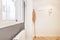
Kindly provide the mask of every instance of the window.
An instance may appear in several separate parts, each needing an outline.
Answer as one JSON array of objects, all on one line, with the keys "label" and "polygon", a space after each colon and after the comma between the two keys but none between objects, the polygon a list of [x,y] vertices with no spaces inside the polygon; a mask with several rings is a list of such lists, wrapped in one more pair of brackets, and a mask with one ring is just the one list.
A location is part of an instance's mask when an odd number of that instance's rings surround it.
[{"label": "window", "polygon": [[23,19],[24,9],[24,1],[22,0],[2,0],[2,16],[3,14],[2,19],[5,20],[23,20],[24,18]]}]

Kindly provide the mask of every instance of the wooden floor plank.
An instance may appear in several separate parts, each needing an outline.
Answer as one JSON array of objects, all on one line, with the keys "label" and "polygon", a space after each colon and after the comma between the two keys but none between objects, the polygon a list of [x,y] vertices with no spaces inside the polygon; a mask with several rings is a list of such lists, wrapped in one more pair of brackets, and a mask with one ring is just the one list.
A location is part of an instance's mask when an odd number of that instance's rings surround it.
[{"label": "wooden floor plank", "polygon": [[60,40],[60,37],[37,37],[35,38],[34,36],[33,40]]}]

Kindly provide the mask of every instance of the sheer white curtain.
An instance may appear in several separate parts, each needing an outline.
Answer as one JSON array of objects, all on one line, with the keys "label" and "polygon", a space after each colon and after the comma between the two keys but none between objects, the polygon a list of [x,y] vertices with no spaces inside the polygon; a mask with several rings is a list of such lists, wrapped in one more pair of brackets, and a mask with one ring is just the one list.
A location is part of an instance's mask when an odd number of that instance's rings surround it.
[{"label": "sheer white curtain", "polygon": [[23,19],[24,14],[23,16],[24,12],[24,3],[23,2],[25,1],[21,0],[2,0],[2,10],[3,8],[2,12],[3,16],[2,15],[3,20],[17,20],[15,19],[19,20],[23,20],[24,18]]},{"label": "sheer white curtain", "polygon": [[3,19],[4,20],[15,20],[15,6],[13,1],[11,0],[2,0],[2,10],[3,8],[2,12],[3,16],[2,15]]}]

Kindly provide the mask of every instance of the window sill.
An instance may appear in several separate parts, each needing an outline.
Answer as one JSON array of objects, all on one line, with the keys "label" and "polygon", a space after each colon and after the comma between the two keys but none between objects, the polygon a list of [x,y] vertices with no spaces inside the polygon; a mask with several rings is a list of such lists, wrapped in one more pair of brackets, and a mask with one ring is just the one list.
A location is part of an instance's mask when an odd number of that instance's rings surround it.
[{"label": "window sill", "polygon": [[17,24],[22,23],[24,22],[20,20],[20,21],[15,22],[17,21],[0,21],[0,28],[3,28],[8,27],[12,25],[16,25]]}]

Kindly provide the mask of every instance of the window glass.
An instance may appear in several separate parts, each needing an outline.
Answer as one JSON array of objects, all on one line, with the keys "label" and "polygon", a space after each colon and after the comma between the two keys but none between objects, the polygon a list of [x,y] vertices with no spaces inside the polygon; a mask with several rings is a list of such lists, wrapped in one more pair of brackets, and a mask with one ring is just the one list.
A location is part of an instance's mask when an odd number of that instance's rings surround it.
[{"label": "window glass", "polygon": [[5,20],[23,20],[24,18],[23,19],[24,15],[24,1],[22,0],[2,0],[2,19]]}]

